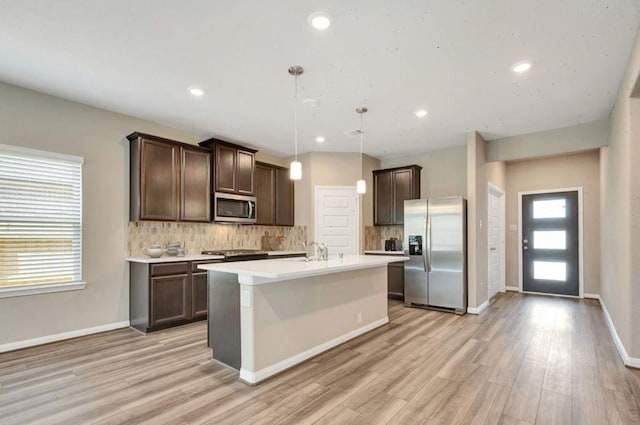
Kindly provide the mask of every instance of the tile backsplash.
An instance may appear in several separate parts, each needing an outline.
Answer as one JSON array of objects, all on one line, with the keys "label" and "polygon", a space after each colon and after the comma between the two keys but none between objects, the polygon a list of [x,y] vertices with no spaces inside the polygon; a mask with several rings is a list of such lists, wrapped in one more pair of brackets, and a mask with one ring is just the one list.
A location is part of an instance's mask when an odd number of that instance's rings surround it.
[{"label": "tile backsplash", "polygon": [[170,242],[181,242],[186,249],[188,254],[196,254],[208,249],[237,249],[241,248],[252,249],[285,250],[302,250],[302,242],[307,240],[307,234],[306,226],[285,227],[271,226],[200,223],[189,223],[138,221],[140,222],[129,222],[128,231],[128,250],[130,256],[143,256],[143,248],[153,244],[160,244],[164,246]]},{"label": "tile backsplash", "polygon": [[402,240],[404,237],[404,229],[402,225],[393,225],[389,226],[365,226],[365,250],[384,250],[384,241],[393,237]]}]

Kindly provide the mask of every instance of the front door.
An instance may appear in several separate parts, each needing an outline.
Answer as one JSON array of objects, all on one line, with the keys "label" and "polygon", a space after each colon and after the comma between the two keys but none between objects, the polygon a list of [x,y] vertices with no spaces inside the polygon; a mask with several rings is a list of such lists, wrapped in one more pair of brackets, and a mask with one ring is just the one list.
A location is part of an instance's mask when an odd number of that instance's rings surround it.
[{"label": "front door", "polygon": [[522,195],[522,231],[523,291],[578,296],[579,290],[578,191],[560,192]]}]

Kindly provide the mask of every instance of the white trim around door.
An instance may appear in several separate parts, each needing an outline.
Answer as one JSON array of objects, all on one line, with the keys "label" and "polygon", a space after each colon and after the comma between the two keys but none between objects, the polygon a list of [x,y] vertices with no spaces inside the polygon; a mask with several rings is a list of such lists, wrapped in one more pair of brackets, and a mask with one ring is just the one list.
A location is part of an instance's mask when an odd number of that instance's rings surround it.
[{"label": "white trim around door", "polygon": [[[523,288],[523,258],[522,254],[523,250],[522,241],[523,241],[522,210],[522,199],[523,195],[528,195],[563,192],[578,191],[578,226],[579,284],[579,297],[569,295],[543,294],[541,295],[552,295],[571,298],[584,298],[584,272],[583,219],[583,187],[571,187],[569,188],[563,188],[518,192],[518,262],[519,268],[518,273],[519,291],[524,293]],[[534,292],[525,292],[534,294]]]},{"label": "white trim around door", "polygon": [[[487,262],[490,263],[490,241],[489,235],[490,229],[491,205],[490,198],[493,194],[498,196],[500,201],[499,208],[499,217],[498,217],[500,233],[499,237],[500,253],[499,259],[500,263],[499,278],[500,279],[498,291],[501,292],[506,292],[506,237],[505,232],[506,224],[505,192],[501,189],[491,183],[488,183],[487,216]],[[488,299],[490,299],[490,284],[488,281],[487,288]],[[488,271],[491,266],[488,263]]]}]

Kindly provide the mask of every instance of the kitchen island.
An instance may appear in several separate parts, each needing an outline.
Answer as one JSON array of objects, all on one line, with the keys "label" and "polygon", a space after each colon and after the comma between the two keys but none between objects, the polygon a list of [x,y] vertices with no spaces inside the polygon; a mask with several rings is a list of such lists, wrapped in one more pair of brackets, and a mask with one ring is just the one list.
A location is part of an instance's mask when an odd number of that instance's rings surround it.
[{"label": "kitchen island", "polygon": [[239,371],[241,380],[252,385],[318,354],[387,323],[387,263],[409,259],[409,257],[349,255],[342,258],[331,258],[327,261],[308,261],[304,258],[296,258],[199,265],[199,268],[208,271],[208,311],[209,343],[215,360]]}]

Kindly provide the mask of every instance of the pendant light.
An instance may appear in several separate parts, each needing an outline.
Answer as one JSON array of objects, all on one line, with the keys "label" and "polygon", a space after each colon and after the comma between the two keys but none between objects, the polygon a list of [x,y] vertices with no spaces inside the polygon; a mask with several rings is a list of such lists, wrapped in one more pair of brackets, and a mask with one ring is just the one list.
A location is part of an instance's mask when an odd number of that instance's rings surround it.
[{"label": "pendant light", "polygon": [[361,178],[357,181],[356,188],[358,194],[362,194],[366,193],[366,181],[362,178],[363,174],[363,137],[364,133],[363,126],[363,115],[369,110],[365,107],[356,108],[356,112],[360,115],[360,127],[359,131],[360,135],[360,156],[361,154],[360,160],[361,164],[360,165],[360,174]]},{"label": "pendant light", "polygon": [[298,76],[305,72],[301,66],[295,65],[288,68],[288,73],[294,77],[294,147],[294,160],[290,164],[290,180],[301,180],[302,176],[302,164],[298,160],[298,140],[297,117],[298,91]]}]

